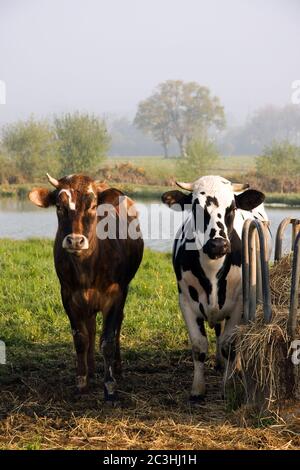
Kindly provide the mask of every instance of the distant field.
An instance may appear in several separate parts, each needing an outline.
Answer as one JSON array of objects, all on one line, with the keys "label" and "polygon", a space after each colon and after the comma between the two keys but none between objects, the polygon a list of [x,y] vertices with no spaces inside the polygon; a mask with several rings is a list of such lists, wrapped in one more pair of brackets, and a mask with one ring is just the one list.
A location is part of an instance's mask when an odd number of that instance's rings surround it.
[{"label": "distant field", "polygon": [[[180,165],[180,160],[174,158],[166,159],[162,157],[152,156],[135,156],[131,157],[108,157],[103,164],[104,167],[111,167],[116,164],[125,163],[132,163],[134,167],[143,168],[146,176],[150,176],[158,182],[153,184],[130,182],[124,178],[124,182],[109,180],[110,184],[122,190],[131,197],[141,199],[160,199],[162,193],[166,191],[178,177],[178,165]],[[255,170],[255,156],[224,156],[219,159],[217,166],[210,173],[217,174],[227,177],[239,178],[251,171]],[[40,182],[11,185],[0,185],[0,198],[11,197],[25,198],[32,187],[40,185],[49,187],[47,182],[46,177]],[[280,204],[285,204],[291,206],[300,206],[300,193],[271,193],[266,191],[267,199],[267,203]],[[201,175],[195,175],[195,179]]]},{"label": "distant field", "polygon": [[[180,160],[174,158],[170,159],[165,159],[162,157],[150,157],[141,156],[139,157],[112,157],[108,158],[107,163],[111,164],[115,163],[130,162],[137,166],[144,168],[146,172],[150,172],[152,176],[161,179],[176,176],[177,169],[177,165],[180,164]],[[214,174],[219,174],[223,176],[230,175],[237,173],[243,174],[247,172],[255,169],[255,156],[222,156],[216,166],[213,170]]]}]

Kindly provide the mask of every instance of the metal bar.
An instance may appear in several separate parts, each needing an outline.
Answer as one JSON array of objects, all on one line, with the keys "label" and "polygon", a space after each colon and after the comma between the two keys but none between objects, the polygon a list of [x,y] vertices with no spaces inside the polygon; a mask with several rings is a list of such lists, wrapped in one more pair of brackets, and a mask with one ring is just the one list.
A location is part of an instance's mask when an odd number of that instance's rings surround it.
[{"label": "metal bar", "polygon": [[292,234],[292,252],[293,250],[293,249],[298,232],[299,234],[300,224],[300,220],[296,219],[293,219]]},{"label": "metal bar", "polygon": [[249,304],[250,293],[249,284],[250,286],[249,278],[250,274],[249,265],[249,227],[252,219],[247,219],[244,224],[242,234],[242,278],[243,300],[243,312],[245,324],[249,322],[249,308],[250,302]]},{"label": "metal bar", "polygon": [[[244,318],[246,322],[255,318],[256,307],[257,303],[257,277],[261,275],[264,318],[266,323],[270,323],[272,314],[271,305],[271,299],[269,281],[269,267],[268,263],[265,230],[262,221],[247,219],[244,224],[242,235],[242,256],[243,306]],[[260,257],[260,270],[256,269],[257,265],[256,261],[257,249],[255,245],[256,232],[258,236]]]},{"label": "metal bar", "polygon": [[294,247],[294,251],[292,271],[291,290],[290,303],[290,307],[288,320],[287,327],[287,331],[292,340],[295,336],[297,324],[297,316],[298,304],[299,290],[300,268],[299,243],[300,245],[300,233],[298,233],[295,240]]},{"label": "metal bar", "polygon": [[248,242],[249,244],[249,283],[250,281],[249,287],[250,291],[249,304],[249,317],[250,321],[254,321],[255,317],[257,301],[257,273],[256,250],[256,232],[251,221],[249,228]]},{"label": "metal bar", "polygon": [[264,318],[266,323],[270,323],[272,315],[271,300],[270,287],[269,268],[269,264],[268,259],[265,233],[265,229],[263,224],[260,220],[256,220],[252,222],[254,222],[259,235],[261,267],[262,282],[263,304]]},{"label": "metal bar", "polygon": [[259,242],[257,232],[256,234],[256,238],[255,242],[256,250],[256,262],[257,278],[256,295],[258,305],[263,303],[262,285],[262,281],[261,262],[260,257]]},{"label": "metal bar", "polygon": [[300,220],[289,217],[288,217],[284,219],[283,219],[280,224],[277,230],[276,236],[275,249],[274,261],[279,261],[282,257],[282,245],[284,233],[289,224],[292,224],[292,236],[291,251],[293,251],[293,248],[296,236],[300,228]]}]

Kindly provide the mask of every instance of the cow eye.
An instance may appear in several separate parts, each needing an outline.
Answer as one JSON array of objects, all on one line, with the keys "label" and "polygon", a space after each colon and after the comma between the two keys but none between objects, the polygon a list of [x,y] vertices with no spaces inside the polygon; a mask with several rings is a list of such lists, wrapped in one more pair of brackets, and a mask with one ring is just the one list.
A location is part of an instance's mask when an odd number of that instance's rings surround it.
[{"label": "cow eye", "polygon": [[97,204],[92,204],[94,205],[91,205],[90,209],[93,210],[95,210],[97,208]]}]

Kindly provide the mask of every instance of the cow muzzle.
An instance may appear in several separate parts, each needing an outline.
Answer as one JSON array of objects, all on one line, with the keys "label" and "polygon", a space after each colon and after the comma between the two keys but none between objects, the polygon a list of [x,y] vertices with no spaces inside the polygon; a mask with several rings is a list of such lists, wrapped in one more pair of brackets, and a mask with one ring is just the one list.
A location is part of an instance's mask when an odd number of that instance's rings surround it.
[{"label": "cow muzzle", "polygon": [[88,239],[84,235],[72,233],[66,236],[63,241],[62,246],[66,251],[77,254],[81,252],[83,250],[87,250],[89,247],[89,243]]},{"label": "cow muzzle", "polygon": [[217,259],[222,257],[229,253],[230,253],[231,249],[229,241],[223,238],[215,238],[207,241],[207,242],[203,248],[203,252],[208,255],[211,259]]}]

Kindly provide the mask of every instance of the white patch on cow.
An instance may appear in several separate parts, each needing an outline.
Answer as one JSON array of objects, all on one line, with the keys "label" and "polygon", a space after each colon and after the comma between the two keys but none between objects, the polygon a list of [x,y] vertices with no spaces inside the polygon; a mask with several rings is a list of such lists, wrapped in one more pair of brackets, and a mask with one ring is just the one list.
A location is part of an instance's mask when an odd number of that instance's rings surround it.
[{"label": "white patch on cow", "polygon": [[212,228],[215,232],[214,238],[222,237],[222,235],[227,237],[228,234],[226,225],[224,221],[226,210],[232,203],[234,199],[234,195],[231,183],[227,180],[225,178],[213,176],[206,176],[197,180],[194,185],[193,198],[193,203],[197,198],[200,205],[204,210],[205,206],[210,218],[208,225],[204,233],[203,234],[204,225],[204,219],[196,222],[202,224],[202,233],[200,230],[196,235],[196,240],[198,248],[202,248],[209,239]]},{"label": "white patch on cow", "polygon": [[105,382],[105,387],[107,391],[108,395],[113,395],[115,392],[117,388],[117,386],[116,381],[112,380],[113,381]]},{"label": "white patch on cow", "polygon": [[72,201],[72,195],[71,190],[67,189],[62,189],[59,193],[60,196],[62,193],[66,193],[69,199],[69,206],[70,210],[76,211],[74,210],[76,210],[76,206],[74,201]]},{"label": "white patch on cow", "polygon": [[214,193],[219,192],[223,192],[228,191],[232,193],[232,187],[230,181],[222,177],[213,175],[207,175],[209,176],[204,176],[195,181],[194,186],[194,193],[199,193],[197,192],[205,191],[208,195],[213,196]]},{"label": "white patch on cow", "polygon": [[71,174],[67,176],[66,177],[67,180],[73,179],[71,178],[75,175]]}]

